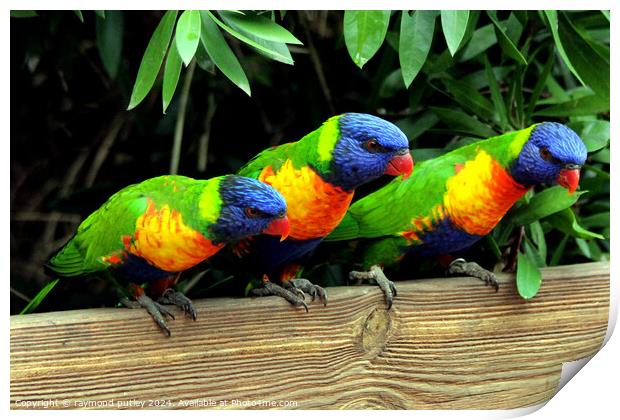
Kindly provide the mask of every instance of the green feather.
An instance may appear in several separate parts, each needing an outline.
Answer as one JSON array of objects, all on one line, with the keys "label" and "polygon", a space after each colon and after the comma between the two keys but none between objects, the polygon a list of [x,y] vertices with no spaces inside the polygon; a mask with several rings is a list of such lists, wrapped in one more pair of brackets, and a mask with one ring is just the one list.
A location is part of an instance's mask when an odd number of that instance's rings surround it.
[{"label": "green feather", "polygon": [[297,169],[307,166],[311,166],[321,174],[326,175],[330,170],[333,150],[340,136],[339,125],[338,127],[340,116],[336,116],[329,119],[325,122],[317,129],[303,137],[302,139],[296,142],[284,144],[267,149],[261,152],[240,169],[237,174],[257,179],[264,168],[271,166],[275,173],[289,158]]},{"label": "green feather", "polygon": [[137,219],[147,210],[149,198],[158,206],[168,205],[183,214],[183,222],[195,230],[199,230],[209,238],[205,226],[216,220],[221,203],[217,190],[221,177],[208,180],[196,180],[187,177],[170,175],[153,178],[138,184],[128,186],[110,197],[103,205],[80,224],[76,234],[47,264],[50,269],[62,277],[75,277],[103,270],[110,266],[101,258],[125,250],[121,237],[134,234]]},{"label": "green feather", "polygon": [[447,180],[454,175],[454,166],[475,158],[480,149],[484,150],[506,168],[518,155],[534,126],[521,130],[479,141],[455,150],[434,159],[424,161],[416,165],[411,177],[406,180],[395,179],[384,187],[356,202],[351,206],[342,222],[325,240],[330,241],[348,240],[358,238],[375,238],[387,236],[399,237],[399,233],[404,231],[410,227],[412,215],[430,215],[434,207],[442,202]]}]

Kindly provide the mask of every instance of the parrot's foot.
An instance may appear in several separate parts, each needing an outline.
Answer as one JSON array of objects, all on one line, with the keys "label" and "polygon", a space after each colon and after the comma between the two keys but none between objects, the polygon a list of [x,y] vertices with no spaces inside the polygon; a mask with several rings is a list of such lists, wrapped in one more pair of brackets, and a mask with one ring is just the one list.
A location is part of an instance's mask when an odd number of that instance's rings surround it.
[{"label": "parrot's foot", "polygon": [[165,304],[174,305],[182,309],[186,315],[188,315],[195,321],[197,318],[197,312],[190,299],[185,296],[184,294],[173,289],[170,288],[165,290],[161,297],[158,299],[158,303]]},{"label": "parrot's foot", "polygon": [[304,300],[305,296],[302,291],[298,289],[294,291],[290,291],[276,284],[267,281],[264,282],[262,287],[253,289],[251,293],[255,296],[279,296],[283,298],[295,306],[303,306],[308,313],[308,307]]},{"label": "parrot's foot", "polygon": [[494,273],[483,268],[474,262],[468,262],[462,258],[458,258],[451,262],[447,269],[448,274],[463,274],[477,278],[485,282],[485,284],[489,285],[494,288],[497,293],[499,286],[496,277]]},{"label": "parrot's foot", "polygon": [[303,296],[303,292],[307,293],[312,296],[312,302],[318,297],[321,302],[326,306],[327,304],[327,294],[325,289],[319,286],[315,285],[308,280],[303,278],[297,278],[295,279],[291,279],[285,282],[284,281],[284,286],[295,293],[299,295],[298,290]]},{"label": "parrot's foot", "polygon": [[397,290],[394,283],[387,278],[383,272],[382,268],[378,265],[371,266],[369,271],[364,272],[352,271],[348,274],[351,280],[374,280],[383,292],[384,294],[388,310],[391,309],[393,302],[393,298],[397,296]]},{"label": "parrot's foot", "polygon": [[168,315],[171,319],[175,319],[174,315],[164,306],[154,301],[144,293],[136,297],[136,302],[124,297],[119,300],[125,306],[132,309],[143,308],[151,315],[156,323],[167,336],[171,336],[171,332],[166,323],[165,318]]}]

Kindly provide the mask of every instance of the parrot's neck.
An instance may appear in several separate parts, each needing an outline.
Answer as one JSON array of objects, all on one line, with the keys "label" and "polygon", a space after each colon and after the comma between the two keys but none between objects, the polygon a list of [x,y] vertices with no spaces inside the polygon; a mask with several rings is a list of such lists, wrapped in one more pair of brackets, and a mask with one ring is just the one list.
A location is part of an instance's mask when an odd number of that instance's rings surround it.
[{"label": "parrot's neck", "polygon": [[497,224],[505,214],[525,193],[529,188],[516,181],[507,169],[503,166],[492,156],[484,150],[479,150],[474,158],[455,168],[456,174],[446,182],[446,189],[443,202],[446,213],[455,224],[467,233],[482,236],[490,232]]}]

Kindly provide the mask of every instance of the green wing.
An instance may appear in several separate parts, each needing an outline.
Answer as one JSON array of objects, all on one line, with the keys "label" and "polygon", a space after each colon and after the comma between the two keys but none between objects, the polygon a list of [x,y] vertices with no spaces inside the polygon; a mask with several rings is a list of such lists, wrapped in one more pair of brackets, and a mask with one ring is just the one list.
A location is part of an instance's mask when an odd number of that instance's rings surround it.
[{"label": "green wing", "polygon": [[293,143],[287,143],[278,146],[272,147],[261,152],[252,159],[238,171],[238,175],[244,176],[257,179],[262,171],[266,167],[271,166],[275,173],[288,158],[290,150]]},{"label": "green wing", "polygon": [[434,207],[443,202],[443,196],[446,190],[446,182],[454,173],[454,164],[465,162],[466,156],[462,153],[450,153],[440,157],[417,164],[411,177],[406,180],[395,179],[384,187],[356,202],[351,206],[342,222],[325,240],[329,241],[348,240],[356,238],[374,238],[395,235],[409,228],[413,218],[431,215]]},{"label": "green wing", "polygon": [[48,267],[61,276],[72,277],[103,270],[109,266],[100,258],[123,250],[122,236],[134,234],[136,220],[145,210],[147,206],[147,199],[142,190],[142,184],[127,187],[115,194],[101,207],[81,223],[76,234],[48,263]]}]

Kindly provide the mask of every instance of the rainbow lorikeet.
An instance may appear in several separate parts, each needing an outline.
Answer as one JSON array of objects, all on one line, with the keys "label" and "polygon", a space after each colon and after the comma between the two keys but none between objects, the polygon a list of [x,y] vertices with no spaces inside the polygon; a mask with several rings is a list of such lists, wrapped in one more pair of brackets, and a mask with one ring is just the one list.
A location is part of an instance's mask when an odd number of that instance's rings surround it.
[{"label": "rainbow lorikeet", "polygon": [[[164,318],[173,314],[161,304],[175,304],[196,320],[196,312],[190,300],[181,293],[171,288],[176,282],[181,272],[190,268],[218,252],[226,243],[263,232],[285,238],[289,229],[284,198],[274,188],[252,179],[234,175],[223,176],[205,180],[196,180],[188,177],[168,175],[154,178],[126,187],[115,194],[97,210],[81,223],[74,237],[48,262],[47,267],[58,276],[71,278],[100,273],[114,281],[128,282],[135,301],[122,297],[121,302],[130,307],[144,307],[166,334],[171,335]],[[145,294],[145,287],[149,295],[159,297],[158,303]]]},{"label": "rainbow lorikeet", "polygon": [[[366,114],[346,113],[329,119],[317,129],[296,142],[285,144],[265,150],[238,171],[240,175],[255,178],[272,186],[284,196],[287,202],[290,225],[290,235],[284,242],[262,235],[243,241],[237,245],[235,252],[247,261],[257,274],[264,275],[263,287],[254,289],[253,294],[261,296],[277,294],[297,306],[301,305],[308,309],[304,301],[304,292],[319,298],[326,305],[327,299],[324,289],[303,278],[296,278],[304,261],[317,246],[340,222],[350,204],[356,187],[375,179],[384,174],[409,176],[413,169],[413,162],[408,147],[408,140],[402,131],[393,124],[380,118]],[[268,280],[275,277],[283,282],[284,288]]]},{"label": "rainbow lorikeet", "polygon": [[[392,182],[353,204],[340,224],[328,237],[326,241],[337,241],[368,238],[358,242],[359,261],[366,272],[351,272],[351,278],[375,280],[384,292],[389,307],[396,292],[394,285],[383,273],[382,267],[395,265],[406,255],[425,257],[448,255],[467,249],[492,230],[516,201],[537,184],[559,184],[572,193],[578,186],[580,169],[586,158],[586,147],[577,134],[566,126],[558,123],[544,122],[524,129],[473,143],[419,164],[413,176],[401,182]],[[478,277],[497,288],[495,276],[474,263],[468,263],[460,257],[449,265],[448,272]]]}]

